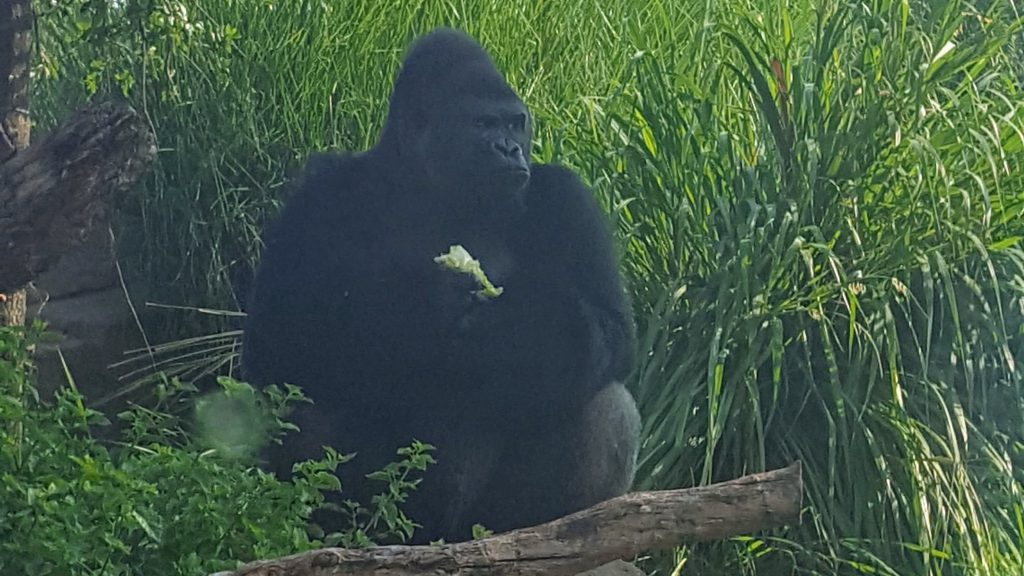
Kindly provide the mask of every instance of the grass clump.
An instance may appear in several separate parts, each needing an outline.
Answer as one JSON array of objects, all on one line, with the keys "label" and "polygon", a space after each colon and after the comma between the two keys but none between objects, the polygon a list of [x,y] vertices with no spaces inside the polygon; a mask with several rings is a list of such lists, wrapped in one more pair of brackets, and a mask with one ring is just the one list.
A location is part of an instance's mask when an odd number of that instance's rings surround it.
[{"label": "grass clump", "polygon": [[692,570],[755,573],[782,569],[845,574],[1006,574],[1021,571],[1021,465],[1020,284],[1021,137],[1024,119],[1007,49],[1017,29],[1008,4],[992,3],[984,12],[965,2],[931,5],[881,1],[864,4],[817,2],[813,11],[795,15],[783,2],[755,14],[720,5],[708,34],[676,56],[692,64],[685,75],[671,56],[638,58],[624,111],[606,103],[593,117],[606,139],[591,149],[589,168],[618,211],[644,329],[637,393],[646,424],[640,486],[713,482],[800,459],[804,465],[808,507],[804,526],[771,538],[695,547],[686,558]]}]

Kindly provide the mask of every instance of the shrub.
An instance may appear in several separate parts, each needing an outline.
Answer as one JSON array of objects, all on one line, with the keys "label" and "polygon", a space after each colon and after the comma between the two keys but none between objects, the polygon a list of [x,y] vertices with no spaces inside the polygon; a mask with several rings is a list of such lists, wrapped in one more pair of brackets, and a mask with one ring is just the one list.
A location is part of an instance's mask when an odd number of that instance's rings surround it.
[{"label": "shrub", "polygon": [[[329,449],[321,460],[299,463],[291,481],[279,480],[255,466],[253,456],[258,443],[248,438],[275,438],[291,427],[281,418],[289,405],[302,397],[296,388],[257,393],[246,384],[221,378],[221,391],[196,399],[193,390],[170,381],[163,384],[158,408],[131,407],[120,415],[121,425],[115,442],[102,442],[93,432],[110,428],[104,415],[87,407],[73,385],[57,391],[52,401],[45,402],[36,395],[29,351],[43,334],[36,328],[0,327],[0,557],[0,573],[44,575],[203,575],[235,567],[243,561],[286,555],[327,544],[366,546],[376,539],[400,539],[409,537],[414,526],[398,509],[416,482],[411,475],[429,464],[428,447],[418,443],[401,451],[399,460],[376,474],[386,488],[366,507],[351,502],[341,505],[352,521],[351,529],[319,539],[310,538],[307,531],[312,512],[327,505],[324,496],[341,489],[333,470],[348,458]],[[224,426],[199,425],[193,433],[173,408],[196,404],[200,422],[205,416],[215,416]],[[246,429],[251,421],[268,422],[262,435]]]}]

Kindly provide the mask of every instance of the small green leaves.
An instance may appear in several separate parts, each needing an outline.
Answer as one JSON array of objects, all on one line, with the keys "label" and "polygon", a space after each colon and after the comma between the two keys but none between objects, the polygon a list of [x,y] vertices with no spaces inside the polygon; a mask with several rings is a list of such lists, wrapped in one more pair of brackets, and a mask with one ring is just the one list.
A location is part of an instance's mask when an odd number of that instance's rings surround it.
[{"label": "small green leaves", "polygon": [[479,261],[473,258],[467,250],[461,245],[452,245],[447,253],[435,257],[434,261],[447,269],[473,276],[483,289],[474,291],[474,294],[482,298],[492,299],[502,295],[503,288],[494,286],[486,276]]}]

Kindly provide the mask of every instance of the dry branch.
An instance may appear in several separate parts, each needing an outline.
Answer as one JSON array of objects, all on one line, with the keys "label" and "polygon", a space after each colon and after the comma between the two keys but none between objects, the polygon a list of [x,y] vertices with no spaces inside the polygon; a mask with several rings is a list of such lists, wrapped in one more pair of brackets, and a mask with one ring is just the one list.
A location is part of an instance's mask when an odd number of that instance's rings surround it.
[{"label": "dry branch", "polygon": [[274,560],[251,563],[234,572],[220,573],[214,576],[406,576],[420,574],[437,574],[513,576],[553,576],[577,574],[619,558],[630,559],[642,553],[660,549],[669,549],[685,541],[713,540],[798,523],[801,504],[802,484],[799,462],[789,467],[700,488],[628,494],[548,523],[475,541],[437,546],[388,546],[359,550],[327,548]]},{"label": "dry branch", "polygon": [[106,196],[133,183],[156,154],[154,139],[147,126],[135,111],[123,104],[105,103],[79,111],[41,142],[19,152],[0,167],[0,292],[20,288],[54,263],[67,248],[82,239],[96,217],[103,212]]}]

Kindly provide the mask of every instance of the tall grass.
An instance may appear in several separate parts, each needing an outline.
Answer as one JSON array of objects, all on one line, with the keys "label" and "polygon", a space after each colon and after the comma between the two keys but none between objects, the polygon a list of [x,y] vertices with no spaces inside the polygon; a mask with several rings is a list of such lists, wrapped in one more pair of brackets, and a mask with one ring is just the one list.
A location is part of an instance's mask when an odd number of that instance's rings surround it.
[{"label": "tall grass", "polygon": [[[146,292],[166,304],[235,305],[231,279],[253,267],[264,217],[275,210],[282,186],[311,149],[361,150],[373,145],[382,123],[392,80],[403,51],[414,37],[442,23],[459,26],[480,38],[537,115],[537,150],[547,159],[567,149],[561,135],[566,125],[585,116],[584,98],[603,95],[624,76],[636,44],[683,42],[699,23],[691,21],[686,3],[638,9],[630,2],[560,4],[530,1],[510,7],[498,2],[381,2],[300,0],[281,2],[257,0],[189,1],[154,1],[155,16],[140,18],[144,33],[119,28],[123,14],[110,14],[108,22],[93,22],[84,40],[59,50],[60,40],[73,32],[65,21],[45,21],[44,38],[52,45],[50,58],[66,67],[57,79],[38,85],[36,105],[53,116],[40,116],[45,124],[70,103],[80,102],[79,78],[88,71],[117,90],[114,75],[131,75],[136,79],[131,94],[153,122],[161,147],[158,166],[144,193],[131,198],[127,214],[141,219],[124,227],[121,241],[132,258],[130,269],[150,284]],[[681,22],[662,29],[653,23]],[[104,34],[117,29],[116,43]]]},{"label": "tall grass", "polygon": [[[614,128],[594,151],[589,167],[619,208],[645,329],[637,393],[647,422],[639,485],[649,487],[718,480],[800,459],[804,462],[809,505],[805,526],[778,540],[740,542],[735,558],[721,557],[721,545],[692,551],[689,562],[734,571],[759,565],[813,568],[823,573],[1008,574],[1021,571],[1020,423],[1022,403],[1019,371],[1020,278],[1021,112],[1010,64],[1000,56],[1015,29],[1000,4],[981,14],[965,3],[918,5],[881,1],[857,5],[823,1],[810,15],[794,16],[783,4],[755,13],[719,5],[713,32],[681,52],[637,61],[630,110],[598,115],[597,124]],[[769,561],[752,562],[772,548],[787,551]],[[693,63],[687,74],[672,73],[678,59]]]},{"label": "tall grass", "polygon": [[794,0],[540,2],[399,2],[227,0],[158,1],[157,12],[118,43],[83,40],[69,47],[44,32],[42,45],[63,58],[61,74],[37,83],[36,107],[57,114],[84,72],[111,83],[125,70],[136,80],[127,92],[155,124],[162,148],[157,169],[145,188],[125,202],[120,246],[136,280],[151,283],[150,296],[173,304],[232,306],[233,278],[244,277],[257,258],[259,228],[278,205],[288,175],[311,149],[364,149],[376,139],[393,73],[405,45],[413,36],[443,22],[462,27],[482,40],[537,116],[537,156],[570,164],[585,174],[618,222],[641,330],[640,367],[632,384],[645,417],[639,489],[707,483],[799,460],[804,461],[807,509],[803,526],[681,551],[682,573],[951,574],[1005,575],[1024,572],[1024,409],[1020,371],[1024,293],[1022,134],[1014,4],[998,0],[976,7],[966,2]]}]

